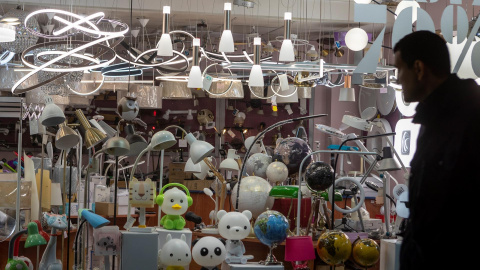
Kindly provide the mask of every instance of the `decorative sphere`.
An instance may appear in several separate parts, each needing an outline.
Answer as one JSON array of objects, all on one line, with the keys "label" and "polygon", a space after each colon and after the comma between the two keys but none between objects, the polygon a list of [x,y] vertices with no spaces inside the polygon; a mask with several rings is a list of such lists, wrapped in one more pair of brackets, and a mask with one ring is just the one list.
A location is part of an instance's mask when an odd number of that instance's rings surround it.
[{"label": "decorative sphere", "polygon": [[370,267],[375,265],[379,261],[380,255],[380,248],[378,244],[373,240],[368,238],[364,239],[359,238],[353,242],[352,255],[354,262],[363,267]]},{"label": "decorative sphere", "polygon": [[248,158],[245,165],[247,174],[257,176],[262,178],[266,178],[267,177],[266,173],[268,165],[272,162],[272,158],[269,156],[263,153],[255,153]]},{"label": "decorative sphere", "polygon": [[324,162],[318,161],[320,162],[314,162],[309,165],[308,166],[305,173],[305,180],[309,188],[313,191],[321,192],[327,189],[332,185],[334,177],[333,178],[334,173],[333,168],[328,164]]},{"label": "decorative sphere", "polygon": [[126,121],[130,121],[136,118],[139,112],[139,106],[135,97],[124,97],[118,102],[117,109],[118,114]]},{"label": "decorative sphere", "polygon": [[368,36],[364,29],[358,28],[351,28],[347,33],[345,37],[345,43],[348,48],[353,51],[359,51],[363,49],[367,46],[368,42]]},{"label": "decorative sphere", "polygon": [[348,236],[343,232],[334,230],[325,232],[319,237],[316,248],[318,254],[321,259],[326,263],[333,266],[343,265],[349,258],[351,254],[352,249],[352,245],[350,241]]},{"label": "decorative sphere", "polygon": [[254,232],[259,241],[266,245],[270,247],[281,244],[287,238],[289,227],[289,223],[287,218],[281,213],[277,211],[271,210],[267,210],[259,215],[255,222],[254,227]]},{"label": "decorative sphere", "polygon": [[267,179],[274,183],[277,183],[285,181],[288,177],[288,169],[287,167],[284,163],[276,161],[269,164],[266,170],[266,173]]},{"label": "decorative sphere", "polygon": [[[279,143],[277,145],[274,151],[273,160],[277,160],[283,162],[287,167],[290,175],[299,172],[300,166],[304,158],[312,152],[310,146],[303,140],[299,138],[295,137],[289,137],[284,139]],[[304,171],[308,164],[312,161],[312,157],[310,155],[305,162],[302,171]]]},{"label": "decorative sphere", "polygon": [[[256,218],[268,208],[271,209],[274,203],[274,198],[269,196],[271,185],[264,179],[257,176],[249,176],[247,177],[243,177],[240,182],[240,191],[239,196],[238,211],[242,212],[245,210],[251,211],[253,217]],[[231,195],[231,199],[232,207],[236,205],[237,194],[237,190],[238,186],[236,184],[232,190]]]}]

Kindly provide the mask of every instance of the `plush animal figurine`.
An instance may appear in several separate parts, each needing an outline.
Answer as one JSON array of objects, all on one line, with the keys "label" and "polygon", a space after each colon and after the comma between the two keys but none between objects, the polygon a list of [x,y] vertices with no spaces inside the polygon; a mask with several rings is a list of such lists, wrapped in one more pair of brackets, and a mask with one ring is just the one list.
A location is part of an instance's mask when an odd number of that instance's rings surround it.
[{"label": "plush animal figurine", "polygon": [[135,177],[129,184],[129,201],[130,207],[140,207],[139,224],[138,228],[146,228],[145,208],[150,208],[154,207],[155,200],[156,194],[156,190],[155,183],[148,178],[144,181],[139,181]]},{"label": "plush animal figurine", "polygon": [[[165,229],[170,230],[181,230],[185,227],[186,223],[185,219],[181,216],[187,211],[188,207],[192,205],[193,201],[187,188],[180,184],[175,183],[171,183],[164,186],[160,192],[156,199],[156,203],[160,206],[162,211],[166,214],[161,219],[160,223]],[[186,193],[175,187],[164,192],[165,188],[169,187],[172,186],[176,186],[180,187],[184,189]]]},{"label": "plush animal figurine", "polygon": [[191,253],[189,245],[186,242],[186,238],[185,234],[182,234],[180,239],[172,239],[171,233],[166,236],[166,242],[163,246],[161,250],[159,250],[159,261],[161,265],[166,266],[166,270],[184,270],[186,265],[187,266],[191,263]]},{"label": "plush animal figurine", "polygon": [[56,258],[56,247],[57,239],[56,230],[65,230],[67,227],[67,219],[65,214],[61,215],[46,213],[44,213],[44,217],[47,221],[47,225],[52,228],[50,238],[43,255],[39,265],[39,270],[62,270],[62,262]]},{"label": "plush animal figurine", "polygon": [[228,264],[233,263],[237,263],[246,264],[248,259],[253,259],[253,255],[248,255],[244,256],[245,248],[241,240],[245,238],[249,235],[251,229],[250,220],[252,218],[252,214],[250,211],[246,210],[241,213],[239,212],[228,212],[228,214],[225,210],[221,210],[217,213],[218,223],[218,229],[220,234],[223,238],[227,239],[226,244],[226,250],[227,252],[225,262]]},{"label": "plush animal figurine", "polygon": [[136,97],[128,96],[126,96],[121,99],[118,103],[117,107],[117,111],[121,118],[127,121],[131,121],[135,119],[137,116],[139,112],[139,106]]},{"label": "plush animal figurine", "polygon": [[225,246],[225,241],[211,236],[207,236],[196,240],[191,244],[193,245],[192,252],[192,258],[198,265],[202,266],[201,270],[220,270],[217,266],[221,264],[225,259],[227,254]]}]

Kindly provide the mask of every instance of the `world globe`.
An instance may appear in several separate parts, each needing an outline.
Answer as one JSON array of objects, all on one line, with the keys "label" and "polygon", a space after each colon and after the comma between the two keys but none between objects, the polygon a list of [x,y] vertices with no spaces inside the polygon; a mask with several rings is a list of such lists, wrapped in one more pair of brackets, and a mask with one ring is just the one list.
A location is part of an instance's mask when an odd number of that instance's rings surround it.
[{"label": "world globe", "polygon": [[276,246],[280,244],[286,240],[289,228],[289,223],[287,218],[281,213],[277,211],[271,210],[267,210],[259,215],[254,224],[254,231],[255,235],[259,240],[262,243],[270,247]]},{"label": "world globe", "polygon": [[349,258],[351,254],[352,249],[352,245],[350,241],[348,236],[343,232],[334,230],[335,231],[328,231],[323,233],[318,239],[316,249],[319,256],[322,260],[329,265],[334,266],[343,265]]},{"label": "world globe", "polygon": [[267,179],[271,181],[273,183],[277,183],[284,182],[288,177],[288,170],[287,166],[283,163],[282,162],[274,161],[267,166],[266,173]]},{"label": "world globe", "polygon": [[241,212],[245,210],[251,211],[253,217],[256,218],[268,208],[271,209],[274,203],[274,198],[269,196],[270,191],[272,187],[266,180],[260,177],[256,176],[249,176],[241,178],[239,189],[240,187],[240,193],[237,192],[238,184],[233,187],[231,194],[231,202],[233,207],[236,207],[237,194],[239,194],[238,199],[238,208],[237,210]]},{"label": "world globe", "polygon": [[262,178],[266,178],[267,176],[266,174],[267,168],[272,161],[271,157],[263,153],[255,153],[248,158],[245,165],[247,174],[251,176],[254,175]]},{"label": "world globe", "polygon": [[379,260],[380,256],[380,248],[376,241],[372,239],[367,238],[363,239],[358,238],[354,241],[352,251],[352,255],[354,262],[361,266],[366,268],[374,266]]},{"label": "world globe", "polygon": [[[289,175],[299,172],[300,167],[301,163],[306,156],[312,153],[310,146],[303,140],[299,138],[295,137],[289,137],[284,139],[275,147],[274,152],[272,159],[282,162],[286,165],[288,169]],[[312,159],[310,155],[304,163],[302,170],[303,172]]]},{"label": "world globe", "polygon": [[319,192],[323,191],[327,189],[332,185],[334,177],[333,176],[334,174],[332,166],[324,162],[318,161],[319,162],[314,162],[308,165],[305,172],[305,180],[309,188],[313,191]]}]

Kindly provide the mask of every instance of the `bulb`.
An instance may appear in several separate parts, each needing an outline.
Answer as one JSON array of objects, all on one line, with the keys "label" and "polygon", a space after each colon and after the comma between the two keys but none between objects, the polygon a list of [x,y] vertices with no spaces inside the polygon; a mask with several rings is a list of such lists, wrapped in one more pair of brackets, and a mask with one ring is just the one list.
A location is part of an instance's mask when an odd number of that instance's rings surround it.
[{"label": "bulb", "polygon": [[228,3],[224,3],[224,10],[232,10],[232,4],[227,2]]},{"label": "bulb", "polygon": [[163,6],[163,13],[166,14],[170,14],[171,8],[170,10],[170,6]]}]

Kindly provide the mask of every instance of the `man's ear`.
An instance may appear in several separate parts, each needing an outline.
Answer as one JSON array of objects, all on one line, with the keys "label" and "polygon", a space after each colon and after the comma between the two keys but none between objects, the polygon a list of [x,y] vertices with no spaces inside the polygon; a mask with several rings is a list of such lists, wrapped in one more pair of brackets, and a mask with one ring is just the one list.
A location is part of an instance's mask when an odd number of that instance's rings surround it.
[{"label": "man's ear", "polygon": [[426,66],[425,66],[424,62],[423,62],[419,60],[415,60],[414,65],[413,67],[417,78],[417,80],[422,80],[425,76],[425,70]]}]

